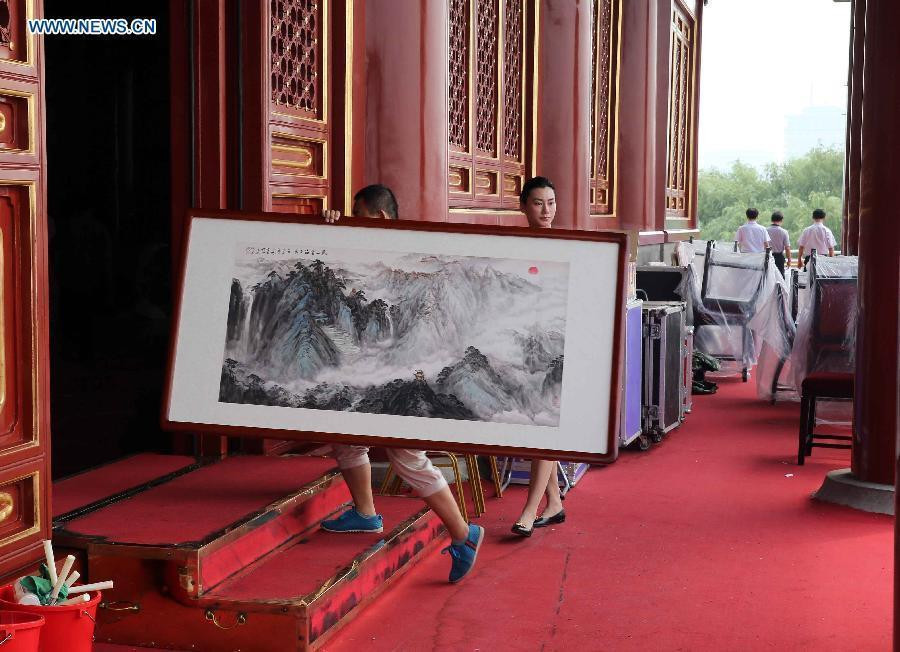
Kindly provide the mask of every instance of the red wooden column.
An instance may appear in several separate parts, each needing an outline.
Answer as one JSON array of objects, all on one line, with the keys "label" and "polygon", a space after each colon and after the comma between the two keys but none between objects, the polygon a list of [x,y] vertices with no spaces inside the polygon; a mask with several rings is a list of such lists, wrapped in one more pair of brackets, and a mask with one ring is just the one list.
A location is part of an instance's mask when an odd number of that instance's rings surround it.
[{"label": "red wooden column", "polygon": [[859,236],[860,150],[862,131],[862,106],[866,0],[854,0],[852,13],[850,53],[850,68],[848,79],[847,135],[845,153],[845,194],[844,217],[842,236],[842,251],[849,256],[858,254]]},{"label": "red wooden column", "polygon": [[900,41],[896,37],[900,24],[900,5],[894,0],[868,0],[866,8],[864,91],[862,102],[862,129],[859,213],[859,314],[856,355],[855,418],[855,437],[852,460],[852,474],[860,480],[894,485],[900,392],[898,353],[898,296],[900,292],[900,257],[897,244],[900,240],[900,222],[898,218],[896,186],[900,171],[896,152],[900,150],[900,83],[895,72],[896,62],[900,60]]},{"label": "red wooden column", "polygon": [[365,183],[382,183],[392,188],[397,197],[401,218],[446,221],[448,213],[448,134],[447,130],[448,60],[447,20],[448,8],[446,1],[392,0],[367,0],[365,26],[367,67],[366,80],[366,120]]},{"label": "red wooden column", "polygon": [[[655,200],[658,189],[663,190],[664,176],[656,183],[657,168],[656,161],[658,156],[665,162],[665,140],[662,144],[662,152],[658,155],[657,132],[658,107],[655,93],[647,90],[657,88],[658,57],[656,51],[657,27],[657,0],[630,0],[622,3],[622,43],[621,48],[619,102],[618,111],[619,129],[617,149],[618,160],[617,171],[619,182],[617,187],[620,224],[623,230],[651,231],[655,229]],[[665,78],[666,72],[664,68],[661,73]]]},{"label": "red wooden column", "polygon": [[579,228],[588,224],[590,211],[590,152],[591,54],[592,8],[588,0],[540,0],[538,31],[539,62],[538,69],[539,84],[536,151],[537,174],[550,178],[554,182],[560,208],[553,226],[564,228]]}]

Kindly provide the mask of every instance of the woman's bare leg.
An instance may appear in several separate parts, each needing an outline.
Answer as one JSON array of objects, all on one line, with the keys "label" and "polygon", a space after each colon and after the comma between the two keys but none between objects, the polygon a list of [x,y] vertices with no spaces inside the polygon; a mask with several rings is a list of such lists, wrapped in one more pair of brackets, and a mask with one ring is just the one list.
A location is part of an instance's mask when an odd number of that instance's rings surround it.
[{"label": "woman's bare leg", "polygon": [[527,499],[517,523],[530,530],[537,515],[537,510],[544,495],[549,491],[548,482],[556,467],[556,462],[545,460],[534,459],[531,464],[531,473]]},{"label": "woman's bare leg", "polygon": [[559,484],[556,471],[558,467],[556,462],[551,462],[553,470],[548,477],[545,494],[547,498],[547,502],[541,516],[548,518],[554,516],[563,510],[561,495]]}]

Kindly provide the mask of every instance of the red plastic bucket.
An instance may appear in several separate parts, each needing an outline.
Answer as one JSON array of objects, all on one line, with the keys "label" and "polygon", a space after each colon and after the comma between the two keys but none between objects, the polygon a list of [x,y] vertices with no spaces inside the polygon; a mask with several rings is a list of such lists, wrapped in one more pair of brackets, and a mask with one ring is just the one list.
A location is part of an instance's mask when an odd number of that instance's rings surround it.
[{"label": "red plastic bucket", "polygon": [[41,628],[45,623],[45,619],[39,615],[22,611],[14,611],[0,610],[0,652],[35,652],[39,651]]},{"label": "red plastic bucket", "polygon": [[[92,652],[94,631],[97,607],[101,599],[101,592],[93,592],[90,600],[79,604],[63,606],[41,606],[21,605],[16,603],[12,585],[0,586],[0,608],[44,616],[45,623],[40,632],[40,645],[36,649],[42,652]],[[4,648],[0,646],[0,652],[7,652]]]}]

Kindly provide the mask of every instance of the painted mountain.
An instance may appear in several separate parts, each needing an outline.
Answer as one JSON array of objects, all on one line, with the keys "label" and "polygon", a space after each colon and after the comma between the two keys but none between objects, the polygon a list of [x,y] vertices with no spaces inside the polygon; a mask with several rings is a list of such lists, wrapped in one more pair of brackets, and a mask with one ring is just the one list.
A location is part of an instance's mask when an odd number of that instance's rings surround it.
[{"label": "painted mountain", "polygon": [[569,268],[567,263],[494,258],[406,254],[352,250],[322,250],[317,257],[290,255],[269,247],[240,247],[231,284],[219,400],[223,402],[548,426],[559,425]]}]

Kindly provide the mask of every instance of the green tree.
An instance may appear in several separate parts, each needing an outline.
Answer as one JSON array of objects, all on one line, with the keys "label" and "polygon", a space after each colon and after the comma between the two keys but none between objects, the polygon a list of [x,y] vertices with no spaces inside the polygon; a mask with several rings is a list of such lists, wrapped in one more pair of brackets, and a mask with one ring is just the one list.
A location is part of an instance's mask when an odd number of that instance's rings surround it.
[{"label": "green tree", "polygon": [[779,209],[785,216],[783,227],[789,231],[794,248],[801,231],[810,224],[812,211],[816,208],[823,208],[827,214],[826,222],[840,242],[844,154],[842,149],[817,147],[801,157],[790,159],[782,163],[769,163],[760,170],[736,160],[728,171],[713,169],[699,171],[698,183],[698,218],[702,237],[709,239],[733,240],[736,230],[745,220],[745,209],[751,206],[760,210],[760,222],[768,226],[770,214]]}]

